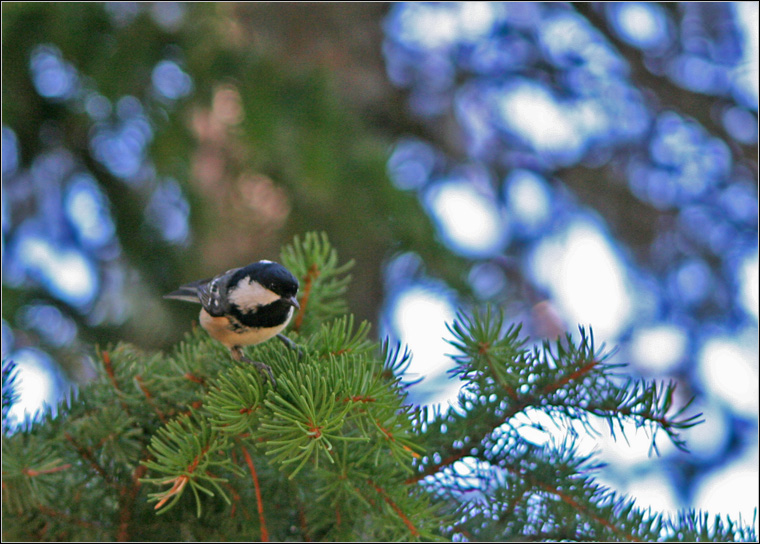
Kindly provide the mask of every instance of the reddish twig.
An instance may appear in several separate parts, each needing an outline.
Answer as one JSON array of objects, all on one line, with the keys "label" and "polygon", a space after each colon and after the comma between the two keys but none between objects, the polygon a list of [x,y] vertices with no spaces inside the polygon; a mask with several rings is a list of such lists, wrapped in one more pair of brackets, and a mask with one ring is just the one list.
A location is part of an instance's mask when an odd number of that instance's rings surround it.
[{"label": "reddish twig", "polygon": [[[517,395],[513,389],[503,383],[505,389],[514,403],[506,413],[499,419],[493,421],[492,427],[473,443],[478,443],[493,430],[527,407],[533,405],[542,397],[556,391],[565,385],[586,375],[600,363],[596,360],[591,360],[580,368],[561,377],[557,380],[545,386],[537,393],[521,396]],[[406,484],[413,484],[423,479],[427,476],[435,474],[442,468],[446,467],[469,454],[469,450],[452,450],[453,453],[440,462],[429,466],[422,472],[406,480]]]},{"label": "reddish twig", "polygon": [[309,534],[308,526],[305,513],[301,501],[296,500],[298,509],[298,515],[299,523],[302,533],[305,542],[313,542]]},{"label": "reddish twig", "polygon": [[567,494],[555,487],[537,479],[528,472],[507,469],[528,481],[532,485],[558,497],[566,504],[578,511],[582,515],[592,519],[622,538],[625,541],[641,542],[642,541],[631,534],[621,530],[613,523],[608,519],[599,516]]},{"label": "reddish twig", "polygon": [[153,399],[154,399],[153,395],[150,392],[145,385],[141,376],[136,374],[135,379],[141,391],[144,395],[148,403],[159,418],[162,423],[166,424],[167,422],[166,418],[163,413],[158,407]]},{"label": "reddish twig", "polygon": [[[190,475],[182,474],[174,478],[170,478],[161,482],[162,483],[167,483],[174,482],[172,487],[165,493],[159,502],[155,505],[154,509],[158,510],[162,506],[172,497],[181,493],[190,480]],[[202,449],[202,450],[193,460],[188,466],[186,472],[191,475],[195,470],[200,462],[201,458],[208,452],[208,445]]]},{"label": "reddish twig", "polygon": [[180,415],[184,416],[188,416],[192,415],[193,411],[193,410],[197,410],[201,408],[203,404],[204,403],[200,400],[196,400],[189,404],[190,409],[180,412]]},{"label": "reddish twig", "polygon": [[130,541],[130,524],[134,508],[134,504],[141,485],[140,479],[146,474],[147,468],[142,464],[138,464],[133,471],[131,485],[122,489],[120,502],[119,529],[117,535],[117,541],[122,542],[126,542]]},{"label": "reddish twig", "polygon": [[69,522],[81,527],[90,528],[97,528],[101,526],[96,523],[79,519],[74,517],[69,514],[55,510],[46,506],[40,505],[37,510],[42,514],[54,518],[60,518],[65,519]]},{"label": "reddish twig", "polygon": [[241,500],[239,493],[228,483],[223,483],[232,495],[232,504],[230,514],[230,518],[234,518],[237,508],[239,504],[242,506],[242,510],[246,520],[250,520],[250,515],[248,511],[245,507]]},{"label": "reddish twig", "polygon": [[308,270],[305,277],[303,279],[303,294],[299,302],[300,308],[294,322],[293,330],[299,331],[302,324],[310,296],[314,281],[319,277],[320,273],[316,264],[312,264]]},{"label": "reddish twig", "polygon": [[591,360],[580,368],[562,377],[557,381],[547,385],[542,390],[538,392],[538,395],[544,395],[552,393],[567,384],[583,376],[595,368],[600,363],[595,360]]},{"label": "reddish twig", "polygon": [[116,391],[117,395],[121,400],[121,405],[125,412],[129,414],[129,410],[127,405],[124,401],[122,397],[122,392],[120,387],[117,381],[114,368],[111,360],[109,352],[103,350],[102,356],[104,367],[109,378],[113,386]]},{"label": "reddish twig", "polygon": [[400,508],[387,494],[380,486],[376,484],[369,478],[368,482],[375,490],[396,513],[400,517],[411,533],[415,537],[419,535],[419,532],[409,519]]},{"label": "reddish twig", "polygon": [[346,397],[341,400],[344,402],[358,402],[367,403],[374,402],[377,400],[376,399],[372,397],[357,395],[353,395],[355,396]]},{"label": "reddish twig", "polygon": [[251,457],[246,448],[240,445],[251,473],[256,496],[261,530],[261,542],[269,542],[269,537],[263,510],[263,505],[260,487],[258,477]]},{"label": "reddish twig", "polygon": [[155,511],[159,509],[172,497],[181,493],[189,481],[189,477],[185,475],[180,475],[180,476],[162,481],[161,483],[165,483],[174,482],[172,487],[166,492],[158,503],[154,507]]},{"label": "reddish twig", "polygon": [[[375,422],[377,426],[390,442],[396,442],[396,440],[392,433],[386,429],[380,424],[379,420],[375,419]],[[416,458],[420,458],[420,455],[412,450],[409,446],[402,444],[401,448],[409,452],[412,456]]]},{"label": "reddish twig", "polygon": [[193,374],[189,372],[188,372],[184,374],[185,378],[191,381],[199,384],[205,387],[205,379],[202,377],[198,377]]},{"label": "reddish twig", "polygon": [[416,483],[421,480],[430,475],[436,474],[441,469],[452,464],[470,454],[469,450],[458,450],[438,463],[429,466],[422,472],[418,473],[418,474],[407,479],[404,483],[410,485]]},{"label": "reddish twig", "polygon": [[67,432],[63,436],[71,443],[78,453],[103,479],[107,483],[113,487],[117,487],[112,477],[103,467],[98,464],[90,450],[78,444],[74,438]]},{"label": "reddish twig", "polygon": [[[517,391],[512,386],[507,383],[496,373],[491,373],[495,381],[500,384],[507,394],[510,399],[515,403],[519,402]],[[479,343],[478,354],[485,358],[487,367],[492,367],[492,361],[490,353],[487,348],[490,348],[490,343]]]},{"label": "reddish twig", "polygon": [[378,419],[374,419],[377,426],[390,442],[395,442],[395,439],[392,433],[384,428],[380,423]]},{"label": "reddish twig", "polygon": [[310,425],[307,430],[312,435],[312,439],[317,439],[321,437],[322,435],[322,430],[323,426],[316,425],[311,419],[309,419],[309,423]]},{"label": "reddish twig", "polygon": [[34,477],[45,474],[49,474],[65,470],[71,467],[71,464],[66,464],[60,466],[48,469],[41,470],[37,470],[29,468],[22,469],[22,472],[26,475],[30,477]]}]

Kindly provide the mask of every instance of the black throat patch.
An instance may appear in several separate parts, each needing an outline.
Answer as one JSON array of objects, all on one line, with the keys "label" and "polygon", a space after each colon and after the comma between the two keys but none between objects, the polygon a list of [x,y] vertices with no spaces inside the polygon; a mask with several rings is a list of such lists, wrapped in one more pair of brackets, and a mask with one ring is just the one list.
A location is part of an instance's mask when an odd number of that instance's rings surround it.
[{"label": "black throat patch", "polygon": [[[250,312],[241,312],[238,308],[233,306],[230,311],[230,315],[241,325],[248,328],[268,328],[277,326],[283,324],[287,318],[292,306],[283,300],[277,300],[269,304],[259,307],[255,310]],[[231,327],[236,330],[233,320],[230,320]]]}]

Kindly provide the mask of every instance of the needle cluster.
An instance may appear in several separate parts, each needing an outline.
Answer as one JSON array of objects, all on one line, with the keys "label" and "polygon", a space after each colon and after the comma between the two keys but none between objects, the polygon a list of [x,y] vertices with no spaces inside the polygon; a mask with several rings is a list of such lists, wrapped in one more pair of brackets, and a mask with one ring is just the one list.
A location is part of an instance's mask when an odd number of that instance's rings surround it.
[{"label": "needle cluster", "polygon": [[[579,336],[531,347],[497,310],[462,312],[449,327],[454,336],[452,374],[463,382],[458,405],[446,410],[410,406],[403,374],[411,355],[402,347],[372,340],[368,322],[356,323],[343,301],[350,264],[341,264],[325,235],[309,234],[283,249],[281,260],[301,281],[300,309],[287,333],[298,349],[272,341],[245,349],[249,358],[268,363],[278,380],[273,389],[253,366],[231,359],[226,349],[197,328],[170,353],[145,353],[125,343],[97,351],[98,377],[40,419],[15,429],[3,426],[3,537],[14,540],[202,540],[346,540],[363,541],[456,540],[755,540],[755,530],[743,523],[689,511],[673,518],[637,508],[632,501],[596,483],[594,456],[577,452],[578,432],[593,434],[599,420],[620,434],[629,422],[649,430],[654,451],[659,435],[685,449],[681,432],[701,421],[675,405],[674,384],[625,380],[620,366],[608,363],[609,354],[594,345],[592,332],[581,328]],[[539,443],[525,434],[526,426],[541,431],[546,417],[569,431]],[[10,363],[3,370],[3,414],[14,400],[14,371]]]}]

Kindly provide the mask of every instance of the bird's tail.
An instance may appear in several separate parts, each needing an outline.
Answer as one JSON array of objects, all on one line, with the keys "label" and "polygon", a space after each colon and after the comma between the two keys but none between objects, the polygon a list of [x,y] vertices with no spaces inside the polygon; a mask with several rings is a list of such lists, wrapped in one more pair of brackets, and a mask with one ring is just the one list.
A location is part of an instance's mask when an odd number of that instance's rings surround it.
[{"label": "bird's tail", "polygon": [[208,280],[203,280],[196,282],[190,283],[182,286],[177,290],[162,296],[166,299],[175,299],[195,303],[200,303],[198,287]]}]

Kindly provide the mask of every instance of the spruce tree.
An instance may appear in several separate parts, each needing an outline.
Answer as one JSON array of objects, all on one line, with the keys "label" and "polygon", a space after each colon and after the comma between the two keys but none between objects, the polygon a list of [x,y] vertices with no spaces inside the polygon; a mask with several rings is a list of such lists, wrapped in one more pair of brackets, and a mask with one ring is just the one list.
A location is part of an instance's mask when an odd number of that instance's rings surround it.
[{"label": "spruce tree", "polygon": [[[633,501],[594,482],[595,458],[577,453],[572,434],[558,442],[536,446],[521,434],[518,416],[540,411],[556,420],[591,425],[592,416],[605,419],[613,431],[629,421],[650,430],[653,450],[661,436],[686,449],[680,432],[700,422],[700,415],[674,405],[674,384],[624,379],[619,365],[608,363],[609,353],[596,345],[591,331],[530,347],[516,325],[507,325],[501,311],[491,308],[462,310],[449,328],[453,335],[453,375],[464,383],[458,405],[446,411],[409,406],[403,372],[411,357],[402,346],[372,341],[368,322],[356,323],[343,300],[352,263],[341,264],[325,236],[311,233],[282,250],[281,261],[301,280],[300,309],[287,332],[299,349],[271,341],[248,349],[248,356],[270,364],[278,380],[274,389],[254,367],[232,360],[227,350],[197,327],[169,354],[144,352],[125,343],[97,351],[98,377],[34,423],[14,429],[3,423],[3,538],[17,540],[217,541],[288,540],[311,541],[513,540],[628,541],[756,540],[754,525],[691,511],[671,517],[637,507]],[[3,420],[14,399],[14,370],[11,361],[3,367]]]}]

